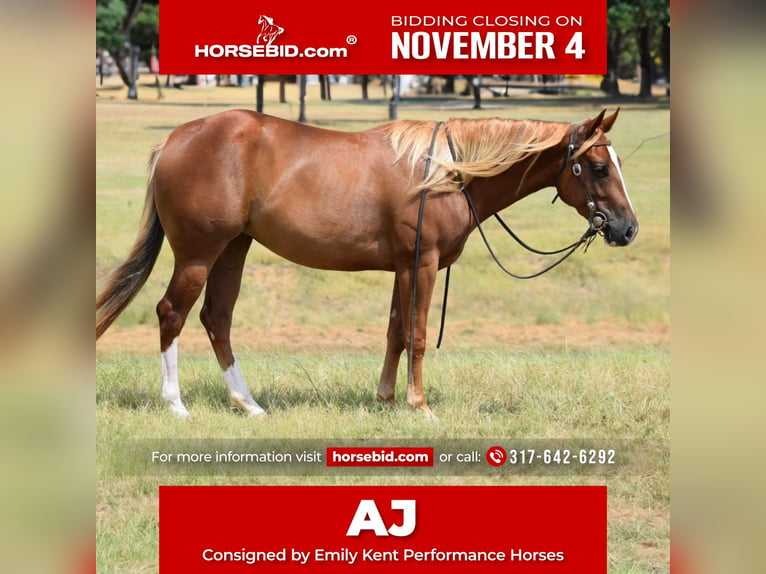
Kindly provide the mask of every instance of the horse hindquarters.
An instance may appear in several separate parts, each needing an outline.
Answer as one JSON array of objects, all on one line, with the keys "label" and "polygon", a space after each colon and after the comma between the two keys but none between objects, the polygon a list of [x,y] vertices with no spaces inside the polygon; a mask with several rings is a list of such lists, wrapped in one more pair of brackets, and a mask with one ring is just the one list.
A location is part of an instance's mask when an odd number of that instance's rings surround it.
[{"label": "horse hindquarters", "polygon": [[[190,311],[207,283],[207,291],[201,316],[229,390],[232,403],[250,415],[259,415],[265,412],[252,398],[232,354],[229,339],[232,312],[238,293],[245,257],[252,239],[242,234],[247,221],[247,197],[242,183],[241,168],[236,162],[223,161],[224,155],[235,155],[236,143],[220,134],[224,127],[232,127],[216,122],[192,122],[177,129],[168,139],[154,174],[156,206],[175,257],[173,276],[163,297],[157,305],[163,372],[163,398],[180,417],[188,414],[180,398],[177,362],[177,342]],[[221,138],[221,143],[212,155],[208,150],[209,138]]]}]

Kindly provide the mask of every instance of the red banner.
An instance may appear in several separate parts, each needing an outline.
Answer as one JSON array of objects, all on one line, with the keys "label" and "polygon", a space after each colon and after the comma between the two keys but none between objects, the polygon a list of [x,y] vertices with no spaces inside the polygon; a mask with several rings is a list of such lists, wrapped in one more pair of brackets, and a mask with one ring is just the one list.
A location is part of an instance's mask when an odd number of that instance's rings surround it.
[{"label": "red banner", "polygon": [[160,491],[160,570],[162,574],[198,572],[250,572],[254,566],[261,572],[390,572],[411,571],[453,573],[496,571],[606,574],[606,486],[543,487],[407,486],[385,487],[344,486],[340,487],[301,486],[283,487],[187,486],[161,486]]},{"label": "red banner", "polygon": [[254,3],[250,0],[222,0],[213,4],[196,0],[163,0],[160,5],[160,60],[162,74],[294,74],[319,73],[352,74],[366,73],[407,74],[604,74],[606,69],[606,0],[575,3],[561,0],[540,0],[524,3],[490,2],[453,4],[432,0],[414,3],[401,0],[361,5],[356,2],[307,3],[271,2]]}]

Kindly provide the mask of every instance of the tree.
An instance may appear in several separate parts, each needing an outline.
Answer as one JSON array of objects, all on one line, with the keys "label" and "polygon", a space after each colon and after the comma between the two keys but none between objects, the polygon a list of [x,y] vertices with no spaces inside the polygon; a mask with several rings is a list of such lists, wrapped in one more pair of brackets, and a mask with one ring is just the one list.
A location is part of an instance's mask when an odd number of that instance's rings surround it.
[{"label": "tree", "polygon": [[153,48],[158,50],[159,26],[159,6],[145,3],[137,15],[129,31],[129,37],[130,43],[139,47],[146,63],[147,63]]},{"label": "tree", "polygon": [[[130,43],[141,40],[141,34],[136,38],[131,38],[131,31],[144,6],[144,0],[97,0],[96,9],[96,44],[98,49],[108,50],[112,55],[123,82],[127,87],[132,83],[125,65],[125,61],[129,54]],[[141,28],[145,32],[146,27],[146,19]],[[153,7],[156,15],[156,6]]]},{"label": "tree", "polygon": [[127,14],[127,6],[123,0],[97,0],[96,11],[96,44],[97,48],[109,50],[117,50],[125,40],[125,38],[122,28],[123,22]]},{"label": "tree", "polygon": [[298,75],[297,79],[299,83],[299,116],[298,121],[302,123],[307,123],[306,112],[306,104],[305,100],[306,96],[306,91],[307,75]]},{"label": "tree", "polygon": [[670,95],[670,24],[669,19],[665,22],[663,22],[662,28],[660,50],[660,56],[662,63],[666,84],[666,95]]},{"label": "tree", "polygon": [[633,29],[636,11],[636,7],[626,0],[608,0],[607,23],[608,28],[607,41],[607,73],[602,80],[601,89],[614,98],[620,95],[618,80],[619,78],[620,56],[622,52],[624,38]]},{"label": "tree", "polygon": [[669,36],[663,36],[663,31],[669,30],[670,13],[669,0],[608,0],[608,8],[607,73],[602,81],[602,89],[612,96],[619,95],[618,79],[622,76],[622,70],[627,69],[632,77],[634,68],[638,65],[640,69],[640,97],[647,97],[651,95],[651,87],[655,77],[654,55],[664,54],[668,57],[662,57],[664,67],[669,68],[669,50],[664,50],[663,45],[669,45]]},{"label": "tree", "polygon": [[651,87],[655,77],[654,60],[655,47],[659,45],[657,32],[661,29],[662,24],[669,21],[669,0],[638,0],[638,9],[636,22],[638,27],[639,39],[640,65],[641,72],[640,77],[640,97],[651,97]]}]

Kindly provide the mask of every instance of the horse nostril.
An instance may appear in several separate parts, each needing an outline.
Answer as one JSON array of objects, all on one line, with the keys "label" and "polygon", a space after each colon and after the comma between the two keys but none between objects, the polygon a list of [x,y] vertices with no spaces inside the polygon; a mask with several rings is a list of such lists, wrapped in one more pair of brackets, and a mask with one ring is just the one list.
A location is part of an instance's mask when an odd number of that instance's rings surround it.
[{"label": "horse nostril", "polygon": [[626,241],[630,242],[633,238],[635,235],[636,231],[634,227],[633,226],[629,226],[626,230],[624,236],[626,240]]}]

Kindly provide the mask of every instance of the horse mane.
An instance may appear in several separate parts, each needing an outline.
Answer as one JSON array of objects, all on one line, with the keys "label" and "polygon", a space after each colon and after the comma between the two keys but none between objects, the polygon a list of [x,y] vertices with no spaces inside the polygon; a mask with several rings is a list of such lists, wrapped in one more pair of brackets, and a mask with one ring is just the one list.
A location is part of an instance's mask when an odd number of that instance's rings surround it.
[{"label": "horse mane", "polygon": [[453,160],[446,139],[443,135],[438,136],[434,147],[430,172],[427,178],[414,172],[421,160],[427,157],[434,128],[433,121],[402,120],[388,124],[384,127],[396,155],[396,162],[406,158],[410,166],[411,179],[418,189],[447,190],[456,188],[459,176],[465,184],[478,177],[491,177],[503,172],[515,164],[561,143],[571,129],[571,124],[533,120],[473,119],[451,118],[447,124],[454,144],[457,160]]}]

